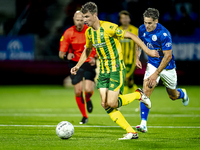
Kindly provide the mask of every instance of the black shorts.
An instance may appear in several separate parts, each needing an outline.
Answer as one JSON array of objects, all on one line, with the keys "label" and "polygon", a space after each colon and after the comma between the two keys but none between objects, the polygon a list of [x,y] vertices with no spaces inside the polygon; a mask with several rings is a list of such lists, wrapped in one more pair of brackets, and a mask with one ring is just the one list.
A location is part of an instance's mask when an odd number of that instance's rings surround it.
[{"label": "black shorts", "polygon": [[[78,83],[83,80],[83,76],[85,79],[86,80],[90,80],[94,82],[94,79],[96,75],[95,68],[96,70],[96,64],[95,66],[91,66],[88,62],[85,62],[79,69],[76,75],[72,75],[72,74],[70,75],[72,82],[73,86],[74,85]],[[78,62],[73,61],[69,61],[69,65],[70,69],[74,67],[77,63]]]}]

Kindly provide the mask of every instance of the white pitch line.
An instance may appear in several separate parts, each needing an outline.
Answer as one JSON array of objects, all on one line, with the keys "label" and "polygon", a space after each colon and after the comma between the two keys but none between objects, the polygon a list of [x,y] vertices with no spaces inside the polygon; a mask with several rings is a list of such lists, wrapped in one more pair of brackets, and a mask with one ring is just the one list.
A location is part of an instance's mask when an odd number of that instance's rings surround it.
[{"label": "white pitch line", "polygon": [[[43,114],[37,113],[39,114],[33,113],[4,113],[6,114],[1,113],[0,116],[12,116],[10,117],[14,116],[27,117],[32,117],[30,116],[35,117],[79,117],[82,115],[80,114]],[[191,117],[196,118],[200,117],[200,115],[186,114],[150,114],[149,117]],[[109,117],[109,115],[105,114],[90,114],[87,116],[92,117]],[[123,114],[124,117],[140,117],[140,114]]]},{"label": "white pitch line", "polygon": [[[56,127],[56,125],[12,125],[0,124],[0,127]],[[195,129],[200,128],[200,126],[148,126],[148,128],[186,128],[193,129],[193,128]],[[87,125],[74,125],[75,128],[118,128],[121,126],[103,126]],[[132,126],[133,128],[136,126]]]}]

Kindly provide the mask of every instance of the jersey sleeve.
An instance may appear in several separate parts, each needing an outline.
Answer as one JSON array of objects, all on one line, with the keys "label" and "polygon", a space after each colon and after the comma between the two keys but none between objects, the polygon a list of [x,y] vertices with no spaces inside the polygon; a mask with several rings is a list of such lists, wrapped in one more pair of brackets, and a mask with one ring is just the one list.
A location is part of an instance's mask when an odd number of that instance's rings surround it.
[{"label": "jersey sleeve", "polygon": [[138,36],[141,40],[142,35],[141,26],[138,31]]},{"label": "jersey sleeve", "polygon": [[66,30],[65,32],[62,36],[60,40],[60,46],[59,51],[66,52],[68,51],[70,45],[70,41],[69,37],[71,36],[68,36],[68,32]]},{"label": "jersey sleeve", "polygon": [[113,37],[111,36],[116,36],[121,39],[123,39],[126,31],[121,29],[119,28],[121,27],[117,27],[119,26],[113,23],[109,23],[104,25],[106,27],[106,31],[109,35],[109,36]]},{"label": "jersey sleeve", "polygon": [[86,44],[86,48],[92,48],[93,46],[91,40],[90,42],[89,31],[90,28],[88,28],[85,32]]},{"label": "jersey sleeve", "polygon": [[161,36],[161,42],[162,50],[171,50],[172,48],[172,42],[171,35],[167,34],[168,33],[163,33]]}]

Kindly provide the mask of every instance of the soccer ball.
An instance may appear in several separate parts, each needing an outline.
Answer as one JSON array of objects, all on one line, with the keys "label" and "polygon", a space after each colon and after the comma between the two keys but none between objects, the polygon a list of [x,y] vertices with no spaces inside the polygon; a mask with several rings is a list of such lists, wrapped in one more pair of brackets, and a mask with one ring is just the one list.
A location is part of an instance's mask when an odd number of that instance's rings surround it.
[{"label": "soccer ball", "polygon": [[62,139],[69,139],[74,133],[74,127],[70,122],[66,121],[63,121],[59,123],[56,128],[56,133],[58,136],[59,137]]}]

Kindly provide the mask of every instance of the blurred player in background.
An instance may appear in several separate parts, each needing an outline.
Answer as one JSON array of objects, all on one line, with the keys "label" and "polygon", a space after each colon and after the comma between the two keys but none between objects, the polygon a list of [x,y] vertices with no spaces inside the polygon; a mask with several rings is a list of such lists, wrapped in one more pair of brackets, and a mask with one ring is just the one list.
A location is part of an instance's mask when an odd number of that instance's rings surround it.
[{"label": "blurred player in background", "polygon": [[[187,106],[189,102],[189,98],[188,97],[185,89],[177,88],[177,78],[175,61],[174,56],[172,52],[172,38],[170,33],[165,27],[158,23],[159,15],[159,11],[156,9],[152,8],[148,8],[144,13],[143,15],[144,19],[144,24],[140,26],[139,31],[139,38],[146,44],[148,48],[154,50],[156,49],[159,53],[160,57],[158,58],[153,58],[150,56],[148,56],[148,62],[146,70],[144,77],[143,86],[144,93],[150,98],[150,96],[152,93],[155,87],[158,83],[161,78],[162,81],[165,86],[170,99],[174,100],[178,99],[182,99],[183,106]],[[141,110],[141,124],[137,126],[136,127],[137,130],[143,132],[147,132],[147,118],[148,116],[149,110],[142,102],[140,106]],[[137,46],[136,49],[136,65],[138,68],[142,68],[142,64],[139,60],[140,52]]]},{"label": "blurred player in background", "polygon": [[100,21],[97,15],[98,10],[96,4],[92,2],[89,2],[82,6],[81,11],[84,17],[84,22],[90,27],[85,31],[86,39],[86,48],[83,52],[79,61],[76,66],[71,69],[72,74],[76,75],[80,67],[85,61],[88,57],[94,46],[99,57],[100,63],[100,71],[97,86],[99,90],[101,98],[101,104],[113,121],[117,123],[121,127],[127,131],[127,134],[123,137],[118,140],[124,140],[137,139],[139,135],[135,131],[125,119],[121,113],[117,108],[126,105],[130,103],[136,99],[142,101],[149,108],[151,108],[151,103],[148,98],[144,95],[142,90],[139,89],[135,92],[130,94],[122,95],[123,91],[123,87],[125,76],[125,67],[122,54],[119,38],[130,38],[143,48],[148,55],[159,57],[157,51],[150,51],[140,39],[135,35],[127,31],[122,30],[118,28],[118,25],[105,21]]},{"label": "blurred player in background", "polygon": [[[96,66],[95,61],[96,50],[93,48],[91,53],[87,60],[84,63],[77,73],[77,76],[71,75],[70,76],[72,80],[72,84],[74,85],[75,94],[75,98],[78,106],[81,112],[83,117],[80,123],[81,124],[86,124],[88,121],[88,117],[85,105],[86,100],[87,105],[87,109],[90,114],[93,110],[93,106],[91,100],[91,96],[93,95],[94,87],[94,79],[96,74],[95,70]],[[83,14],[79,11],[77,11],[74,15],[73,19],[75,25],[66,30],[60,40],[60,44],[59,57],[66,60],[70,60],[69,63],[70,68],[74,67],[79,60],[82,53],[85,47],[86,41],[85,36],[85,32],[88,27],[84,25]],[[85,102],[83,96],[83,87],[84,85],[85,95]],[[85,78],[85,83],[83,86],[83,78]]]},{"label": "blurred player in background", "polygon": [[[136,60],[135,51],[135,43],[133,40],[129,39],[120,39],[120,41],[122,48],[123,58],[126,68],[126,74],[125,78],[124,89],[123,93],[126,94],[134,92],[137,88],[137,86],[134,82],[134,78],[135,64],[135,58]],[[121,30],[125,30],[130,32],[138,36],[138,28],[130,24],[131,20],[129,12],[125,10],[121,10],[123,11],[119,12],[119,20],[121,24],[121,26],[119,27]],[[136,111],[139,111],[139,108],[137,108]]]}]

